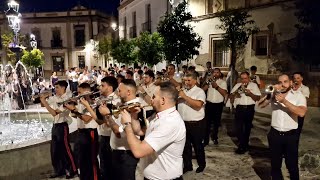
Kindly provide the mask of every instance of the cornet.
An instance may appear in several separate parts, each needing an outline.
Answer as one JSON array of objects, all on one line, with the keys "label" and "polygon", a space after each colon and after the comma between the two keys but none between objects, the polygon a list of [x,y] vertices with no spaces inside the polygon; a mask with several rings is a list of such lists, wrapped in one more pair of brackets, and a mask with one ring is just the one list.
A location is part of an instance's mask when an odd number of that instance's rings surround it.
[{"label": "cornet", "polygon": [[95,95],[101,92],[89,92],[87,93],[73,97],[70,98],[61,102],[58,102],[57,105],[60,106],[66,103],[73,102],[71,101],[76,101],[83,97],[93,95]]},{"label": "cornet", "polygon": [[133,103],[131,103],[126,105],[122,105],[117,107],[114,106],[115,108],[111,110],[111,114],[115,116],[116,117],[118,117],[120,113],[124,110],[129,110],[133,108],[138,107],[143,108],[141,109],[148,107],[153,107],[150,105],[141,106],[141,103],[137,102]]},{"label": "cornet", "polygon": [[255,75],[251,75],[250,77],[251,81],[256,81],[257,76]]},{"label": "cornet", "polygon": [[239,94],[241,94],[245,93],[245,92],[247,88],[247,84],[241,84],[237,90],[236,92]]},{"label": "cornet", "polygon": [[112,102],[113,98],[114,97],[107,97],[103,98],[99,97],[95,99],[95,103],[91,105],[91,108],[94,109],[98,107],[103,104],[110,102]]},{"label": "cornet", "polygon": [[212,77],[214,78],[208,78],[206,82],[206,84],[210,85],[209,84],[216,81],[216,77]]},{"label": "cornet", "polygon": [[46,91],[36,95],[34,95],[31,97],[32,101],[35,101],[35,99],[40,98],[42,96],[49,96],[47,95],[52,96],[53,95],[51,89],[50,91]]}]

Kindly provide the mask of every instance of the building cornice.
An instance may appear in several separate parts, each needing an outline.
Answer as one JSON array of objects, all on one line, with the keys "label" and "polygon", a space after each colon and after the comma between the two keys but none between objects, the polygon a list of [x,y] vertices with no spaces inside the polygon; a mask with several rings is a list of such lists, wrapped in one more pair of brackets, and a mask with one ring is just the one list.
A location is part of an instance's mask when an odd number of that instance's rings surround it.
[{"label": "building cornice", "polygon": [[[281,1],[273,2],[265,4],[249,7],[247,7],[235,9],[225,10],[227,11],[242,10],[246,11],[250,11],[259,9],[266,8],[277,5],[281,5],[285,3],[292,2],[296,1],[294,0],[283,0]],[[215,13],[213,13],[204,15],[196,16],[192,18],[192,21],[196,22],[201,21],[208,19],[210,19],[218,17],[218,14],[219,12]]]},{"label": "building cornice", "polygon": [[135,0],[126,0],[128,1],[124,1],[123,4],[122,2],[118,8],[118,11],[124,8],[134,1]]}]

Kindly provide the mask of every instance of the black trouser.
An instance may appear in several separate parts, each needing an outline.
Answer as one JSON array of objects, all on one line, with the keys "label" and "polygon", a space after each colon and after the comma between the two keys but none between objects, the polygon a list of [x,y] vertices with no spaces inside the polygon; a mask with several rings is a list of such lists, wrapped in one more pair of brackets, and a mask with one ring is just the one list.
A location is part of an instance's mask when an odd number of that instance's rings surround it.
[{"label": "black trouser", "polygon": [[78,82],[72,82],[72,87],[73,85],[72,90],[72,94],[73,92],[77,93],[78,86]]},{"label": "black trouser", "polygon": [[51,151],[51,159],[54,170],[56,174],[62,175],[66,174],[66,170],[67,171],[71,174],[77,173],[77,169],[74,160],[72,151],[70,145],[68,136],[69,134],[69,129],[68,124],[66,122],[62,123],[54,124],[52,128],[52,132]]},{"label": "black trouser", "polygon": [[302,117],[298,116],[298,130],[297,128],[299,136],[300,137],[302,130],[304,122],[304,118],[306,117]]},{"label": "black trouser", "polygon": [[68,80],[69,84],[69,88],[72,93],[73,91],[73,81],[72,80]]},{"label": "black trouser", "polygon": [[277,180],[282,180],[283,178],[281,170],[282,163],[282,159],[284,156],[285,160],[285,163],[290,175],[290,179],[293,180],[297,180],[299,179],[298,156],[298,141],[299,137],[298,132],[297,130],[293,130],[286,132],[280,132],[275,129],[271,127],[271,129],[269,133],[268,134],[268,139],[269,145],[271,152],[271,173],[272,179]]},{"label": "black trouser", "polygon": [[112,176],[113,174],[112,180],[135,180],[135,175],[137,163],[138,163],[139,159],[135,158],[131,151],[129,150],[113,150],[112,153]]},{"label": "black trouser", "polygon": [[201,167],[205,167],[206,165],[205,155],[203,142],[202,142],[204,134],[203,121],[203,120],[199,121],[190,121],[192,122],[185,121],[186,131],[186,140],[184,149],[183,154],[183,158],[184,168],[192,169],[192,147],[193,146],[196,156],[197,162],[200,168]]},{"label": "black trouser", "polygon": [[223,102],[219,103],[212,103],[207,101],[206,104],[205,110],[206,120],[206,133],[204,139],[204,141],[207,145],[209,141],[209,139],[211,128],[212,123],[213,125],[213,130],[211,136],[212,140],[217,140],[218,138],[218,134],[219,128],[221,125],[221,118],[223,107]]},{"label": "black trouser", "polygon": [[110,136],[99,136],[99,152],[100,164],[100,168],[102,180],[106,180],[111,178],[112,177],[111,172],[112,174],[112,151],[110,145]]},{"label": "black trouser", "polygon": [[239,143],[239,145],[238,147],[242,149],[247,149],[249,145],[249,139],[251,131],[253,118],[255,113],[254,108],[255,105],[237,105],[235,115],[235,119],[237,135]]},{"label": "black trouser", "polygon": [[100,179],[100,173],[98,159],[97,159],[99,147],[98,142],[98,135],[96,127],[95,129],[79,129],[79,161],[80,167],[79,165],[80,171],[80,179],[83,180],[96,180]]}]

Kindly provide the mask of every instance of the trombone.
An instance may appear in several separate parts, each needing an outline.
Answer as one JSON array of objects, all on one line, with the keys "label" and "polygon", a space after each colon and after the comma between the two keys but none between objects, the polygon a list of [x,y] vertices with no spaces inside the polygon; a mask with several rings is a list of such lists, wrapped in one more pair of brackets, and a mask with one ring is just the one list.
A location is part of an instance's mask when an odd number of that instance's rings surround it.
[{"label": "trombone", "polygon": [[83,97],[93,95],[97,95],[95,94],[101,93],[99,91],[97,92],[92,92],[84,93],[84,94],[73,97],[72,97],[61,102],[58,102],[57,105],[60,106],[66,103],[73,102],[71,101],[76,101]]}]

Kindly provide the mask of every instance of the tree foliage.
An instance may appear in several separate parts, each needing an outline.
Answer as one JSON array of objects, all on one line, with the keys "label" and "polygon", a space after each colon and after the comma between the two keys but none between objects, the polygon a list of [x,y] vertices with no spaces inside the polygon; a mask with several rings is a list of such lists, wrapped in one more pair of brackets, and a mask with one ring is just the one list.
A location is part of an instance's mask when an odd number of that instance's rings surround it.
[{"label": "tree foliage", "polygon": [[34,49],[30,51],[23,50],[23,55],[21,59],[21,62],[29,68],[37,68],[41,66],[45,63],[44,56],[43,52],[41,50],[37,49]]},{"label": "tree foliage", "polygon": [[293,59],[301,61],[307,64],[318,65],[320,64],[319,62],[320,56],[318,52],[320,48],[320,32],[319,34],[320,26],[320,0],[297,0],[295,1],[297,11],[295,13],[299,23],[296,27],[298,31],[295,41],[289,48],[293,56]]},{"label": "tree foliage", "polygon": [[100,38],[97,50],[99,53],[99,54],[104,56],[105,58],[106,64],[108,64],[109,57],[112,50],[112,37],[109,35],[104,36],[101,40]]},{"label": "tree foliage", "polygon": [[187,7],[186,1],[185,0],[179,4],[174,10],[174,12],[166,14],[163,20],[161,20],[158,26],[158,31],[163,38],[164,46],[164,53],[166,60],[170,62],[174,61],[178,64],[185,60],[188,60],[194,56],[199,54],[199,51],[197,50],[200,46],[202,39],[198,34],[193,31],[193,27],[187,23],[193,19],[191,13],[186,11]]},{"label": "tree foliage", "polygon": [[[1,35],[2,45],[6,54],[7,58],[7,60],[11,62],[13,64],[17,64],[15,63],[19,60],[16,59],[16,53],[12,52],[9,48],[10,44],[13,43],[14,35],[15,34],[11,31],[6,31],[8,32],[5,32]],[[25,36],[19,34],[19,40],[20,44],[25,44]]]},{"label": "tree foliage", "polygon": [[144,64],[144,63],[150,66],[152,66],[162,61],[163,57],[163,39],[160,35],[159,33],[155,32],[151,34],[147,32],[144,32],[140,34],[140,35],[136,40],[136,44],[139,50],[138,49],[137,55],[140,63]]},{"label": "tree foliage", "polygon": [[217,28],[222,30],[226,32],[223,36],[223,37],[225,41],[225,45],[230,48],[231,52],[231,63],[233,66],[236,64],[238,53],[239,52],[244,48],[248,41],[249,37],[253,34],[257,33],[260,29],[255,25],[255,21],[251,19],[250,20],[251,16],[247,11],[240,10],[236,9],[238,10],[230,10],[218,12],[217,15],[221,21],[221,25],[217,25]]},{"label": "tree foliage", "polygon": [[137,62],[137,50],[135,45],[135,41],[134,39],[130,40],[125,39],[121,39],[121,40],[114,41],[112,44],[111,56],[119,63],[130,64]]}]

